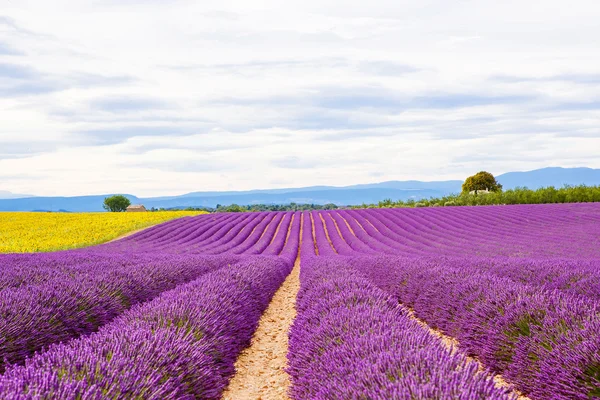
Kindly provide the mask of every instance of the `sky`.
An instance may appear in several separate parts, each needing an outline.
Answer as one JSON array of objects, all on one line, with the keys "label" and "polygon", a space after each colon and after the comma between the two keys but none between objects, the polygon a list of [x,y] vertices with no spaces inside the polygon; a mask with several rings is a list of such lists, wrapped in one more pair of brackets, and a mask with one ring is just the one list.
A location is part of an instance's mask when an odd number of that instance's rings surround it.
[{"label": "sky", "polygon": [[600,5],[599,1],[475,0],[270,1],[104,0],[51,1],[0,0],[0,190],[39,195],[69,195],[127,193],[143,196],[173,195],[194,191],[337,185],[413,179],[424,180],[462,179],[482,169],[496,174],[551,166],[600,168]]}]

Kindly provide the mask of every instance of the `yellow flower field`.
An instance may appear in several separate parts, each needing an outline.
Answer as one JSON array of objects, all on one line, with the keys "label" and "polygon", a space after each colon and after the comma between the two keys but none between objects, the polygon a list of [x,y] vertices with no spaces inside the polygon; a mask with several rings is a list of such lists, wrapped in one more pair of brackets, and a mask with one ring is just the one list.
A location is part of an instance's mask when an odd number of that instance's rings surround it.
[{"label": "yellow flower field", "polygon": [[166,212],[116,213],[107,212],[97,213],[54,213],[32,212],[0,212],[0,253],[10,253],[41,252],[76,248],[88,246],[105,242],[132,231],[170,220],[183,217],[202,214],[206,212],[186,211],[164,211]]}]

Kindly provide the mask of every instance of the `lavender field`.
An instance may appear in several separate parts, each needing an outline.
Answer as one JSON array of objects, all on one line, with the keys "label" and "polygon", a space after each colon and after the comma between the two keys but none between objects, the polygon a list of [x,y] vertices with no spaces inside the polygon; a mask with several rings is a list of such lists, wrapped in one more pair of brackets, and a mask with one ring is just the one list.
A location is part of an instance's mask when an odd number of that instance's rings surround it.
[{"label": "lavender field", "polygon": [[300,264],[300,285],[295,304],[297,315],[289,332],[288,366],[290,386],[287,390],[291,399],[517,399],[588,399],[600,396],[600,204],[535,205],[210,214],[171,221],[105,245],[53,253],[0,255],[0,399],[220,399],[235,371],[237,356],[249,346],[262,314],[294,266]]}]

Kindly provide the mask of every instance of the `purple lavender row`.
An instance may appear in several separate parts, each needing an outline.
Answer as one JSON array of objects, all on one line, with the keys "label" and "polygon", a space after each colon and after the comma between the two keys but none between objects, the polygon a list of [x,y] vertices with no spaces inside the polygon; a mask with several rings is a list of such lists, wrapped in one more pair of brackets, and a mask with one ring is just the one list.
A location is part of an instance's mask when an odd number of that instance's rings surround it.
[{"label": "purple lavender row", "polygon": [[[236,247],[242,245],[252,234],[257,232],[262,227],[266,226],[268,215],[267,213],[254,213],[242,223],[234,223],[234,225],[229,232],[221,238],[215,241],[211,244],[207,246],[203,245],[193,249],[193,252],[207,253],[212,254],[218,254],[231,251]],[[239,221],[243,217],[239,217]]]},{"label": "purple lavender row", "polygon": [[[218,234],[222,227],[230,223],[235,218],[223,218],[213,219],[196,217],[197,219],[191,223],[187,224],[187,229],[173,233],[158,232],[162,236],[157,240],[156,238],[147,240],[146,243],[151,250],[163,252],[179,251],[183,248],[187,248],[193,245],[198,246],[205,243],[209,240],[215,240],[220,237]],[[238,221],[241,223],[244,221]]]},{"label": "purple lavender row", "polygon": [[[466,223],[457,231],[443,228],[440,222],[450,218],[454,209],[445,211],[435,222],[428,221],[421,216],[428,213],[419,211],[409,213],[392,210],[382,210],[376,213],[371,213],[370,220],[378,220],[392,230],[394,235],[398,235],[410,242],[410,247],[417,250],[422,254],[428,254],[434,251],[441,254],[472,252],[476,249],[479,250],[486,242],[497,243],[499,239],[477,234],[479,230],[470,231]],[[479,221],[483,225],[487,223],[487,219]],[[407,254],[412,253],[408,250]]]},{"label": "purple lavender row", "polygon": [[237,253],[238,251],[243,252],[248,246],[248,248],[258,240],[261,234],[275,214],[266,212],[264,213],[257,213],[256,217],[241,231],[234,237],[209,250],[205,250],[203,251],[209,254],[219,254],[227,252]]},{"label": "purple lavender row", "polygon": [[[497,257],[501,257],[505,254],[521,258],[530,257],[555,259],[559,256],[589,259],[589,255],[600,247],[600,229],[588,220],[594,220],[586,215],[582,218],[580,208],[566,207],[561,210],[557,207],[551,208],[528,208],[528,218],[517,221],[523,226],[512,226],[514,230],[524,229],[534,222],[542,222],[543,231],[528,232],[531,237],[525,238],[520,235],[509,235],[502,237],[496,237],[492,243],[485,238],[473,236],[474,232],[466,228],[462,234],[455,232],[439,232],[438,236],[443,237],[444,241],[435,241],[425,235],[420,235],[418,230],[412,231],[394,222],[395,216],[388,216],[389,210],[358,210],[335,212],[312,212],[315,235],[319,235],[323,219],[334,247],[342,255],[366,254],[375,252],[392,254],[429,257],[444,254],[455,257],[464,256],[481,259],[481,254]],[[494,216],[493,210],[502,217],[507,217],[503,207],[487,207],[485,215]],[[580,243],[570,239],[573,229],[582,232],[583,237],[591,239]],[[551,211],[550,215],[558,221],[552,225],[546,214]],[[600,212],[600,205],[592,204],[585,208],[589,210],[595,206]],[[456,208],[439,210],[449,214]],[[505,209],[519,209],[517,205]],[[486,224],[488,220],[482,220],[480,224]],[[564,243],[557,248],[556,242]],[[368,221],[363,215],[369,216]],[[338,228],[342,235],[340,239]],[[465,236],[470,239],[460,239]],[[559,211],[563,212],[563,219]],[[569,225],[562,226],[563,222]],[[323,248],[328,248],[326,243]],[[415,212],[421,210],[409,210]],[[333,220],[337,221],[337,227]]]},{"label": "purple lavender row", "polygon": [[260,254],[264,252],[272,242],[275,238],[275,234],[281,227],[282,223],[287,217],[290,218],[292,213],[276,213],[266,229],[263,231],[262,235],[251,247],[244,250],[244,254]]},{"label": "purple lavender row", "polygon": [[375,252],[372,247],[367,244],[356,237],[356,231],[350,230],[349,223],[336,212],[328,212],[329,216],[336,224],[342,237],[355,252],[368,254]]},{"label": "purple lavender row", "polygon": [[[503,229],[505,225],[509,225],[505,218],[502,224],[498,226],[490,226],[499,212],[487,214],[485,218],[477,217],[477,220],[473,220],[473,217],[464,219],[459,221],[455,216],[453,210],[446,210],[442,213],[420,212],[407,214],[403,213],[397,213],[392,210],[386,210],[383,214],[405,228],[411,234],[417,234],[424,239],[446,245],[452,245],[456,246],[457,242],[468,243],[472,238],[472,233],[485,239],[491,241],[495,241],[503,233],[498,231]],[[482,219],[486,223],[481,223]]]},{"label": "purple lavender row", "polygon": [[[81,274],[86,275],[93,274],[100,270],[107,271],[115,267],[121,268],[132,263],[137,263],[136,258],[140,258],[147,260],[146,254],[157,251],[158,243],[148,243],[148,248],[136,247],[135,241],[128,237],[120,241],[105,245],[78,250],[39,254],[12,254],[0,255],[0,290],[43,283],[53,279],[62,279],[74,277]],[[198,219],[188,218],[175,224],[171,221],[165,224],[148,229],[155,231],[153,235],[143,231],[137,235],[147,233],[149,237],[156,237],[156,233],[160,234],[163,230],[170,231],[175,227],[182,226],[187,230],[192,229],[208,231],[198,238],[203,239],[207,233],[209,236],[216,226]],[[177,235],[173,233],[172,249],[184,244],[177,241]],[[187,252],[182,250],[170,252]]]},{"label": "purple lavender row", "polygon": [[254,229],[246,239],[240,244],[232,248],[231,253],[238,254],[245,254],[253,248],[257,244],[259,240],[263,240],[263,243],[271,240],[273,238],[268,236],[269,234],[273,234],[274,230],[269,228],[274,227],[273,221],[278,219],[278,215],[281,216],[281,213],[268,213],[262,222],[254,228]]},{"label": "purple lavender row", "polygon": [[230,219],[221,223],[199,236],[192,234],[185,237],[181,240],[175,240],[167,236],[164,243],[158,250],[162,252],[167,251],[180,251],[201,253],[207,249],[217,246],[221,243],[230,240],[238,234],[247,224],[251,223],[252,219],[256,217],[254,214],[249,216],[236,216],[236,218]]},{"label": "purple lavender row", "polygon": [[381,256],[356,258],[348,261],[357,270],[368,276],[371,281],[409,307],[428,324],[456,338],[467,353],[478,357],[486,366],[499,373],[521,391],[533,399],[588,399],[600,394],[600,335],[600,304],[593,300],[516,282],[510,279],[483,272],[475,267],[469,270],[463,265],[456,267],[449,263],[445,265],[433,265],[427,260]]},{"label": "purple lavender row", "polygon": [[[143,240],[143,243],[137,243],[135,237],[127,242],[128,253],[144,251],[202,254],[221,254],[225,253],[246,254],[266,254],[277,255],[282,249],[290,223],[291,213],[255,213],[247,214],[222,215],[212,218],[205,216],[195,217],[195,221],[186,221],[186,226],[184,230],[171,238],[162,238],[161,227],[156,227],[156,232]],[[102,247],[106,251],[117,251],[122,250],[123,244],[116,242],[112,248]],[[153,244],[152,240],[157,240],[157,235],[161,243]],[[166,232],[170,232],[171,226]],[[284,230],[278,231],[279,227]],[[277,231],[277,237],[274,236]]]},{"label": "purple lavender row", "polygon": [[[359,242],[363,243],[362,248],[360,252],[367,254],[377,253],[396,254],[409,253],[413,255],[420,253],[413,248],[408,247],[392,241],[375,230],[371,224],[367,223],[365,219],[357,213],[350,213],[342,209],[335,218],[337,218],[346,224],[353,230],[344,233],[344,239],[348,241]],[[358,246],[356,246],[358,251]]]},{"label": "purple lavender row", "polygon": [[228,252],[236,246],[244,242],[255,228],[259,227],[261,223],[267,217],[266,213],[257,213],[249,215],[238,214],[214,227],[199,237],[192,236],[186,237],[184,241],[176,241],[164,246],[160,251],[171,251],[186,252],[204,254],[219,254]]},{"label": "purple lavender row", "polygon": [[[30,353],[46,345],[93,331],[120,313],[131,304],[149,299],[161,291],[196,277],[198,272],[195,264],[175,278],[183,266],[187,268],[196,258],[173,257],[155,253],[142,254],[134,253],[119,255],[113,248],[103,246],[79,251],[42,254],[0,256],[0,262],[4,272],[0,281],[4,288],[14,288],[0,293],[0,311],[8,317],[0,322],[0,356],[8,362],[19,362]],[[180,262],[180,266],[170,272],[166,269],[169,263]],[[197,220],[188,220],[184,223],[209,227]],[[150,263],[149,273],[145,275],[142,270]],[[173,228],[173,224],[168,224],[167,229]]]},{"label": "purple lavender row", "polygon": [[[449,252],[456,253],[459,248],[464,247],[464,239],[459,240],[465,232],[453,232],[451,237],[447,231],[438,232],[436,237],[426,231],[431,228],[420,216],[412,215],[411,223],[406,223],[405,219],[390,210],[379,210],[369,216],[369,221],[386,233],[386,237],[377,232],[373,232],[373,226],[364,219],[360,212],[349,212],[341,211],[339,216],[353,228],[353,232],[343,232],[343,236],[346,241],[360,241],[368,247],[354,245],[353,247],[363,253],[369,253],[374,251],[391,254],[418,255],[428,255],[434,252],[445,253]],[[472,247],[473,238],[471,235],[467,246]],[[395,237],[399,239],[396,243],[392,242]],[[370,230],[370,235],[362,230]],[[357,221],[361,220],[362,225]]]},{"label": "purple lavender row", "polygon": [[[465,211],[458,208],[394,210],[353,210],[340,213],[347,221],[349,217],[357,220],[365,231],[371,231],[370,236],[386,245],[398,249],[398,254],[415,255],[453,255],[508,256],[565,257],[592,258],[600,256],[600,225],[594,215],[599,214],[600,204],[591,204],[583,209],[583,205],[572,204],[550,207],[532,207],[518,206],[496,207],[476,207]],[[517,212],[512,210],[520,210],[527,215],[504,222]],[[481,225],[490,228],[480,229]],[[452,224],[446,223],[453,220]],[[554,218],[554,224],[550,218]]]},{"label": "purple lavender row", "polygon": [[314,246],[310,241],[303,241],[301,279],[301,286],[296,305],[298,313],[290,331],[288,372],[292,380],[291,398],[296,399],[466,399],[508,399],[513,398],[503,389],[496,388],[490,375],[478,371],[477,363],[468,362],[465,356],[459,353],[452,354],[441,342],[413,320],[395,300],[358,273],[348,268],[345,257],[314,257]]},{"label": "purple lavender row", "polygon": [[[480,247],[498,251],[497,241],[503,242],[515,248],[510,255],[521,255],[526,254],[533,255],[541,253],[551,256],[562,255],[568,257],[577,257],[582,250],[589,255],[598,254],[592,246],[586,246],[590,239],[597,240],[599,234],[598,223],[600,219],[597,212],[599,208],[599,204],[593,204],[589,207],[578,204],[544,206],[530,205],[502,207],[484,207],[480,211],[478,207],[470,213],[465,213],[465,210],[457,210],[452,214],[458,217],[455,224],[458,230],[468,224],[488,228],[480,234],[475,229],[469,228],[465,229],[467,243],[475,236]],[[494,232],[501,233],[495,237],[490,237]],[[519,218],[511,218],[517,214]],[[581,245],[589,248],[582,249]],[[589,249],[594,252],[588,253]]]},{"label": "purple lavender row", "polygon": [[568,225],[573,222],[578,222],[579,216],[575,213],[582,208],[577,206],[551,207],[523,205],[515,207],[474,207],[467,210],[460,208],[449,210],[442,209],[412,210],[405,213],[398,213],[393,210],[386,210],[386,212],[396,214],[396,217],[401,218],[408,224],[413,221],[423,234],[429,234],[422,229],[426,227],[434,236],[437,232],[430,231],[434,229],[450,230],[453,236],[469,239],[465,231],[473,232],[478,236],[489,238],[493,242],[496,238],[515,233],[511,226],[520,226],[519,234],[527,235],[531,232],[539,232],[543,230],[560,230],[564,225]]},{"label": "purple lavender row", "polygon": [[76,275],[89,274],[91,269],[108,269],[120,266],[124,266],[135,262],[135,258],[116,255],[109,256],[105,255],[95,255],[72,251],[61,252],[10,254],[0,254],[0,291],[9,288],[16,288],[44,283],[52,279],[63,279]]},{"label": "purple lavender row", "polygon": [[[87,265],[85,273],[73,274],[66,274],[60,279],[50,279],[40,284],[6,289],[0,292],[0,371],[3,370],[7,363],[20,363],[28,356],[48,345],[93,332],[133,305],[154,298],[162,292],[173,288],[179,284],[187,282],[222,265],[225,261],[224,257],[161,255],[154,254],[147,256],[138,255],[136,258],[108,268],[101,262],[98,267]],[[240,256],[228,256],[229,263],[238,260]],[[109,262],[123,258],[108,257]]]},{"label": "purple lavender row", "polygon": [[206,227],[227,219],[227,218],[221,215],[214,218],[204,218],[204,216],[188,217],[184,219],[179,219],[175,220],[155,226],[128,237],[123,240],[123,242],[132,241],[139,242],[146,241],[150,241],[156,244],[160,241],[170,240],[174,237],[180,237],[193,232],[193,228]]},{"label": "purple lavender row", "polygon": [[[326,256],[331,256],[337,254],[334,248],[332,247],[327,239],[324,227],[319,217],[316,213],[312,213],[311,218],[305,220],[307,223],[306,227],[310,227],[312,223],[312,229],[314,232],[314,240],[316,241],[315,245],[318,250],[319,255]],[[312,237],[310,237],[306,240],[312,240]],[[304,228],[307,229],[307,234],[310,230],[308,228]]]},{"label": "purple lavender row", "polygon": [[223,237],[236,227],[241,228],[254,216],[250,215],[218,216],[213,218],[203,215],[188,219],[179,223],[168,226],[159,225],[127,238],[106,245],[90,248],[90,250],[110,252],[121,251],[130,253],[135,252],[169,252],[196,251],[203,247],[209,246]]},{"label": "purple lavender row", "polygon": [[[301,217],[302,224],[300,253],[301,257],[313,256],[317,254],[317,249],[319,242],[315,243],[312,228],[314,224],[311,219],[312,212],[308,211],[303,211]],[[322,240],[326,242],[326,238]]]},{"label": "purple lavender row", "polygon": [[313,220],[316,225],[320,224],[324,225],[325,232],[334,248],[336,252],[340,255],[355,255],[356,253],[354,249],[349,245],[340,234],[334,222],[330,217],[328,213],[324,212],[313,212]]},{"label": "purple lavender row", "polygon": [[[500,276],[505,276],[517,281],[524,283],[542,286],[549,289],[555,289],[589,297],[600,300],[600,270],[597,262],[586,260],[544,259],[496,257],[490,258],[478,257],[460,258],[449,258],[455,267],[465,264],[465,268],[471,268],[475,266]],[[359,226],[355,224],[354,234],[343,235],[345,240],[357,240],[353,235],[357,234],[358,238],[374,249],[384,253],[394,253],[380,243],[374,242],[362,231]],[[341,216],[351,225],[353,221],[352,214],[342,212]]]},{"label": "purple lavender row", "polygon": [[369,225],[371,225],[379,232],[387,238],[396,242],[402,250],[402,254],[417,254],[424,253],[429,250],[429,247],[419,241],[418,237],[415,235],[408,234],[404,229],[397,225],[392,223],[387,219],[380,217],[384,215],[379,212],[368,212],[372,210],[356,210],[355,213],[365,218]]},{"label": "purple lavender row", "polygon": [[[298,222],[299,217],[299,213],[286,213],[282,221],[271,242],[262,252],[262,254],[267,255],[279,255],[284,247],[288,233],[293,225]],[[247,254],[253,254],[252,252]]]},{"label": "purple lavender row", "polygon": [[61,398],[66,399],[104,399],[108,398],[131,399],[218,399],[234,371],[234,363],[240,351],[248,345],[261,315],[275,292],[291,269],[291,263],[271,257],[253,256],[241,262],[204,275],[194,281],[176,288],[149,302],[133,308],[96,333],[69,343],[56,345],[28,360],[24,366],[11,366],[0,379],[0,398],[7,399]]},{"label": "purple lavender row", "polygon": [[[596,224],[600,222],[600,218],[594,212],[598,205],[591,204],[591,208],[580,204],[568,204],[566,205],[523,205],[516,207],[509,206],[504,210],[496,210],[492,207],[477,207],[474,211],[458,210],[450,215],[451,218],[443,218],[448,221],[453,221],[453,230],[459,230],[464,226],[476,226],[483,236],[490,236],[498,233],[502,235],[515,234],[512,226],[516,225],[522,228],[518,233],[527,237],[531,232],[538,233],[544,231],[554,234],[562,231],[565,226],[578,228],[582,222]],[[574,229],[570,233],[575,239],[585,239],[586,234]],[[432,218],[437,219],[442,210],[438,210],[433,213]],[[479,224],[481,220],[485,220],[486,224]]]},{"label": "purple lavender row", "polygon": [[354,212],[344,212],[343,216],[347,219],[353,218],[365,231],[373,239],[391,248],[394,253],[399,254],[411,253],[412,254],[419,254],[419,250],[406,244],[403,239],[377,220],[368,220],[363,214],[364,210],[357,210]]},{"label": "purple lavender row", "polygon": [[231,219],[220,216],[216,218],[201,218],[202,216],[175,220],[155,226],[121,240],[101,246],[96,247],[95,249],[109,251],[129,250],[127,251],[137,250],[156,249],[166,243],[171,244],[184,241],[188,238],[199,238],[204,233],[215,226],[219,226]]},{"label": "purple lavender row", "polygon": [[295,217],[290,226],[290,228],[285,238],[285,243],[282,250],[279,255],[280,259],[284,260],[291,265],[293,265],[299,255],[300,237],[301,230],[302,226],[302,220],[300,212],[295,212],[293,217]]},{"label": "purple lavender row", "polygon": [[[155,226],[147,228],[142,231],[126,237],[118,241],[121,243],[125,243],[129,241],[134,240],[140,242],[146,238],[151,237],[157,237],[158,232],[171,233],[175,233],[193,224],[194,224],[195,217],[184,217],[165,222]],[[101,247],[110,246],[110,243],[105,245]]]},{"label": "purple lavender row", "polygon": [[266,213],[264,219],[244,236],[240,235],[233,241],[220,249],[219,252],[225,251],[235,254],[259,254],[266,250],[269,244],[274,240],[273,236],[277,228],[278,223],[276,222],[285,214],[273,212],[274,213]]},{"label": "purple lavender row", "polygon": [[430,260],[431,265],[449,265],[469,271],[474,270],[490,273],[497,276],[509,278],[514,281],[524,284],[538,286],[551,290],[555,289],[563,292],[586,297],[600,302],[600,261],[585,259],[584,260],[516,258],[497,257],[491,258],[463,258],[449,257],[447,258],[437,258]]},{"label": "purple lavender row", "polygon": [[[394,254],[398,253],[399,247],[391,247],[383,242],[379,242],[362,231],[363,229],[353,218],[353,213],[349,212],[344,214],[344,216],[337,212],[320,212],[327,223],[328,218],[332,220],[336,229],[333,235],[340,237],[337,242],[340,240],[345,243],[336,246],[344,250],[339,254],[348,255],[372,254],[381,252]],[[402,248],[407,253],[418,253],[418,248],[412,243],[413,248],[406,246]],[[391,236],[389,232],[387,236]],[[396,235],[394,232],[392,235]]]},{"label": "purple lavender row", "polygon": [[[398,252],[398,248],[388,241],[382,241],[381,235],[363,220],[363,222],[368,226],[364,227],[353,214],[349,214],[346,210],[341,210],[338,217],[344,221],[352,230],[352,234],[356,236],[361,241],[368,246],[371,252],[388,253],[395,254]],[[378,239],[374,238],[371,234],[375,235]]]}]

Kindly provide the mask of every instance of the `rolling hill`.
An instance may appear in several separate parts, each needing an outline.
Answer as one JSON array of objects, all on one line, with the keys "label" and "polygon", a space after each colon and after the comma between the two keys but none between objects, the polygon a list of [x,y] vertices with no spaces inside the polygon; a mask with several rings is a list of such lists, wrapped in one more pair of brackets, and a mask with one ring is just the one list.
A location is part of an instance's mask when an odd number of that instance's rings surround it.
[{"label": "rolling hill", "polygon": [[[207,191],[193,192],[177,196],[169,196],[146,198],[140,198],[130,194],[126,195],[132,203],[142,203],[148,208],[213,207],[217,205],[240,204],[244,205],[263,204],[311,203],[318,204],[333,203],[339,205],[357,205],[365,203],[373,203],[388,198],[395,200],[419,199],[442,196],[459,192],[463,181],[455,180],[425,182],[412,180],[410,181],[390,181],[378,183],[362,184],[343,187],[323,186],[242,191]],[[600,169],[551,167],[525,172],[510,172],[497,176],[498,181],[507,189],[526,186],[532,189],[547,186],[561,187],[566,184],[600,185]],[[65,210],[73,212],[94,211],[103,211],[102,206],[103,199],[111,194],[103,195],[64,197],[37,197],[11,198],[12,193],[3,191],[0,194],[0,211],[52,211]]]}]

